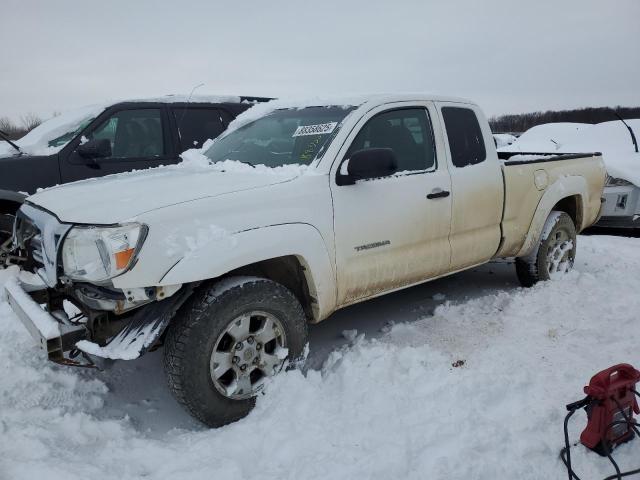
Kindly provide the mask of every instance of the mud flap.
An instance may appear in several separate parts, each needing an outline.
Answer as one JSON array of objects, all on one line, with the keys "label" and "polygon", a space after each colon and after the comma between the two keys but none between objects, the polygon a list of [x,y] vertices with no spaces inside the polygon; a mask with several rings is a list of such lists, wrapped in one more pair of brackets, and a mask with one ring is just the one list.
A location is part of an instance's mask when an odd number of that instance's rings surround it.
[{"label": "mud flap", "polygon": [[162,335],[177,311],[191,295],[196,285],[185,285],[181,290],[171,297],[162,301],[154,302],[139,308],[120,332],[109,340],[104,346],[85,340],[80,341],[75,345],[78,349],[88,354],[109,359],[134,360],[151,349]]}]

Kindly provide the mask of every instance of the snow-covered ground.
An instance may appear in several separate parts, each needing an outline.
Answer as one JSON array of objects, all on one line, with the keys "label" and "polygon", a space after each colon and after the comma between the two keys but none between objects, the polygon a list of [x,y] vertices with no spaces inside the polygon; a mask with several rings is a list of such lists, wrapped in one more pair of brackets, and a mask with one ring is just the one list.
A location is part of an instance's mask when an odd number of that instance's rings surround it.
[{"label": "snow-covered ground", "polygon": [[[525,289],[517,287],[512,265],[496,263],[348,308],[312,329],[308,371],[292,371],[275,378],[249,418],[217,430],[206,430],[175,405],[164,384],[159,351],[135,361],[115,363],[102,372],[58,367],[46,364],[5,302],[0,301],[0,479],[181,479],[410,479],[561,479],[567,477],[559,458],[565,404],[582,398],[582,388],[592,374],[619,361],[640,365],[637,334],[640,323],[640,238],[579,237],[576,270],[563,278]],[[578,446],[574,450],[574,465],[583,479],[597,479],[613,473],[608,462]],[[640,439],[621,447],[615,454],[624,470],[640,464]],[[571,436],[576,441],[585,420],[581,411],[571,426]],[[0,283],[6,281],[8,272],[0,272]]]}]

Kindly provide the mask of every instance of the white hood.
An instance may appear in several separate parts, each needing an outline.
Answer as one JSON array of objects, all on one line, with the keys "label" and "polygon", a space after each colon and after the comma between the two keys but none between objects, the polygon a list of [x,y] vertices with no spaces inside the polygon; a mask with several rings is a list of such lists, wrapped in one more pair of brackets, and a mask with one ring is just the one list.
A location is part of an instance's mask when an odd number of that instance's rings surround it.
[{"label": "white hood", "polygon": [[[610,176],[626,180],[640,187],[640,153],[636,153],[627,127],[620,120],[616,120],[593,125],[581,132],[562,147],[567,150],[597,151],[602,152],[607,171]],[[632,119],[625,121],[633,130],[637,140],[640,142],[640,119]]]},{"label": "white hood", "polygon": [[86,180],[46,189],[28,198],[28,202],[39,206],[55,214],[62,222],[92,224],[112,224],[131,219],[143,213],[180,203],[263,187],[288,181],[301,174],[300,169],[284,169],[254,168],[240,163],[241,167],[223,169],[223,165],[185,168],[180,166],[171,166]]}]

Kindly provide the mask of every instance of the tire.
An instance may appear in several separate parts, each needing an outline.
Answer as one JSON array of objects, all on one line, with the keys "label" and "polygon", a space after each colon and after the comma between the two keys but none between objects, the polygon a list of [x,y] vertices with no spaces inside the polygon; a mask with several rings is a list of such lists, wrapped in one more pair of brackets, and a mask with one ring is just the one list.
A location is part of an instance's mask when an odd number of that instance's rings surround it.
[{"label": "tire", "polygon": [[516,258],[515,264],[517,276],[522,286],[530,287],[540,281],[549,280],[555,273],[566,273],[573,268],[576,253],[577,239],[575,224],[569,215],[564,212],[552,211],[546,220],[538,246],[532,253],[524,257]]},{"label": "tire", "polygon": [[[164,365],[169,387],[175,398],[194,417],[210,427],[220,427],[245,417],[255,405],[255,397],[270,365],[278,358],[281,365],[271,368],[274,375],[281,367],[285,357],[290,360],[296,360],[302,357],[307,341],[307,323],[302,307],[294,295],[283,286],[270,280],[256,277],[230,277],[219,282],[201,287],[178,312],[167,332],[164,350]],[[233,360],[227,372],[218,376],[228,365],[220,366],[216,361],[221,355],[227,358],[231,355]],[[236,342],[243,336],[236,333],[248,323],[250,337],[240,342]],[[277,331],[279,336],[259,347],[259,340],[273,334]],[[244,391],[239,387],[247,385],[247,377],[251,383],[257,379],[256,384],[250,384],[256,391]],[[268,321],[273,327],[270,334],[266,333]],[[244,375],[240,370],[243,365],[246,369]]]}]

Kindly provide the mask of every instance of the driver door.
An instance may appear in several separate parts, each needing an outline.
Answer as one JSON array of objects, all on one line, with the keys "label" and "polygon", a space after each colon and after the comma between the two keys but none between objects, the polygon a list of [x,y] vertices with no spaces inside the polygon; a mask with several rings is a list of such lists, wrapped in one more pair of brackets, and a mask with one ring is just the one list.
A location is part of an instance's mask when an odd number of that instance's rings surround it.
[{"label": "driver door", "polygon": [[398,172],[388,177],[357,181],[354,185],[337,185],[334,172],[331,183],[333,200],[338,292],[338,305],[343,306],[379,294],[420,282],[444,273],[449,270],[451,250],[449,242],[451,207],[451,195],[442,192],[450,192],[450,179],[444,156],[436,154],[443,151],[440,132],[435,132],[431,118],[438,118],[432,104],[412,105],[396,104],[380,107],[370,112],[360,121],[345,143],[335,170],[355,151],[368,148],[392,148],[398,162]]},{"label": "driver door", "polygon": [[77,145],[69,155],[66,160],[61,162],[61,175],[63,183],[138,169],[145,169],[169,163],[175,163],[177,159],[173,152],[173,148],[167,130],[166,112],[164,108],[140,108],[115,111],[109,115],[102,122],[97,122],[95,128],[83,136],[87,140],[108,139],[111,145],[111,156],[106,158],[99,158],[94,160],[82,158],[76,151]]}]

